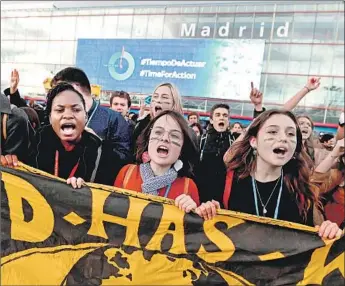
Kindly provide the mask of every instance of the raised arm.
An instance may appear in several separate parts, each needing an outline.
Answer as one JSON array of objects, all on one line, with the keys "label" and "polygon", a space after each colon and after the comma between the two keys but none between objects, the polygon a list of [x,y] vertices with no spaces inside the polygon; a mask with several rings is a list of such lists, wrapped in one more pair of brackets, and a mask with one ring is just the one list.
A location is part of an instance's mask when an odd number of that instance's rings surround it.
[{"label": "raised arm", "polygon": [[310,92],[316,89],[320,86],[320,78],[315,78],[313,77],[309,79],[306,85],[290,99],[284,104],[283,109],[288,111],[292,111],[305,96]]},{"label": "raised arm", "polygon": [[260,114],[266,110],[263,106],[262,101],[263,103],[263,94],[258,89],[254,88],[253,82],[251,82],[251,86],[250,99],[254,106],[254,108],[253,117],[255,118],[260,115]]},{"label": "raised arm", "polygon": [[343,154],[344,154],[344,140],[338,140],[336,145],[334,148],[322,162],[316,167],[315,172],[321,173],[325,173],[328,172],[337,161],[340,155]]},{"label": "raised arm", "polygon": [[18,107],[25,107],[27,106],[26,102],[23,98],[22,99],[18,90],[19,78],[19,72],[15,69],[11,72],[10,87],[4,90],[4,94],[7,96],[10,96],[10,103]]}]

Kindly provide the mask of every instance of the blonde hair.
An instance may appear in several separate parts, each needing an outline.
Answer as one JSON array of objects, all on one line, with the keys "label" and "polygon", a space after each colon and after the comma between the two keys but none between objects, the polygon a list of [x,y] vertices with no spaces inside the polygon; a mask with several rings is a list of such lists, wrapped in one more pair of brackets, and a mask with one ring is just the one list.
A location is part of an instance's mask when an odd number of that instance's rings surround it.
[{"label": "blonde hair", "polygon": [[[159,88],[165,86],[169,88],[171,92],[173,100],[173,105],[171,110],[175,111],[181,114],[182,115],[184,115],[183,110],[181,97],[179,92],[176,86],[171,83],[162,83],[155,87],[153,94]],[[152,114],[151,112],[151,116],[152,118]]]}]

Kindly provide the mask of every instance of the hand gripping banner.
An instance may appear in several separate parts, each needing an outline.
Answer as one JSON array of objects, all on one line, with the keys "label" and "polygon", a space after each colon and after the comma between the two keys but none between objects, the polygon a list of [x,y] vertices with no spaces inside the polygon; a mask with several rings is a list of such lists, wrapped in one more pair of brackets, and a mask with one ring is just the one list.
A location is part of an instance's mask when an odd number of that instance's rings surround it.
[{"label": "hand gripping banner", "polygon": [[59,179],[22,165],[19,169],[10,169],[1,167],[1,285],[309,285],[344,285],[344,259],[345,239],[324,241],[317,234],[316,229],[301,225],[222,210],[213,220],[205,221],[195,214],[186,214],[174,206],[171,200],[132,192],[99,185],[89,184],[81,189],[75,190]]}]

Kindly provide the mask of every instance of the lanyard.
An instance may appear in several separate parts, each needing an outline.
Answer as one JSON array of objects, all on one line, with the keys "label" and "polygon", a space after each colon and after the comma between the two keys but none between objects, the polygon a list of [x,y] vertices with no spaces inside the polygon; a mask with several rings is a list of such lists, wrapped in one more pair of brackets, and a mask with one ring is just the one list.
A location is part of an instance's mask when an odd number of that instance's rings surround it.
[{"label": "lanyard", "polygon": [[[60,151],[56,150],[55,155],[54,173],[54,174],[57,178],[58,177],[59,171],[59,152]],[[76,162],[76,164],[73,168],[68,178],[70,178],[74,176],[79,165],[80,159],[79,157],[77,164]]]},{"label": "lanyard", "polygon": [[86,124],[86,127],[88,127],[88,125],[93,117],[99,105],[99,102],[96,102],[96,105],[93,111],[88,120]]},{"label": "lanyard", "polygon": [[[282,171],[280,179],[281,181],[279,192],[276,205],[274,216],[274,219],[277,219],[279,212],[279,208],[281,197],[283,185],[283,171]],[[258,206],[257,191],[258,191],[255,185],[254,179],[255,180],[253,176],[252,177],[252,187],[254,198],[255,205],[256,211],[257,216],[260,216]]]},{"label": "lanyard", "polygon": [[164,197],[167,198],[167,197],[169,193],[171,188],[171,184],[170,183],[167,187]]}]

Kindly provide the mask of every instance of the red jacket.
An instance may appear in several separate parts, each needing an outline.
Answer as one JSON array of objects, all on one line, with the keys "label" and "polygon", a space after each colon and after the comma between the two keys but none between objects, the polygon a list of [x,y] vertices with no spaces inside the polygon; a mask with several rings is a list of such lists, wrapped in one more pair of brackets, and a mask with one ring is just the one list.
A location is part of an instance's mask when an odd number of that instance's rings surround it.
[{"label": "red jacket", "polygon": [[[123,167],[120,171],[115,181],[114,186],[117,187],[134,191],[138,192],[142,192],[141,186],[143,182],[140,173],[140,169],[138,165],[129,164]],[[199,206],[200,204],[198,190],[193,180],[189,178],[185,177],[179,177],[172,183],[170,191],[167,197],[171,199],[175,199],[182,194],[186,194],[190,196],[195,202]],[[159,189],[159,196],[164,196],[165,194],[166,188]]]}]

